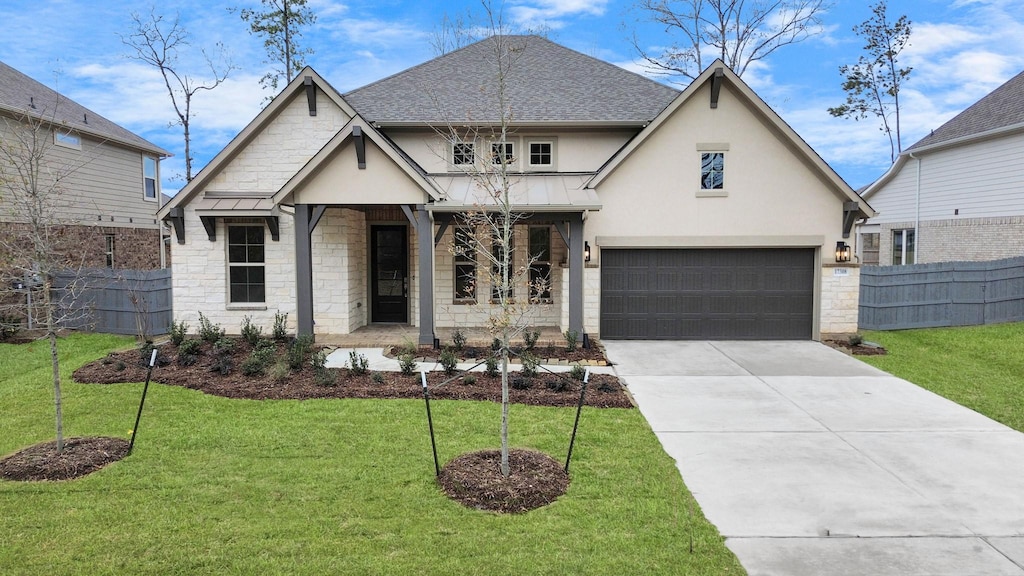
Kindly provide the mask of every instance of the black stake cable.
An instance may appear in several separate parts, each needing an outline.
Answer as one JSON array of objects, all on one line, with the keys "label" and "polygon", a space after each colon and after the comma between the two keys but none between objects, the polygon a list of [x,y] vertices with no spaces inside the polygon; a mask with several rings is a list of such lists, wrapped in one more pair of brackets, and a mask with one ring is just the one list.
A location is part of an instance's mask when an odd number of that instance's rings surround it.
[{"label": "black stake cable", "polygon": [[147,377],[134,426],[131,432],[131,437],[129,447],[126,455],[130,455],[132,452],[135,440],[137,436],[137,432],[139,425],[153,369],[157,355],[157,349],[153,348],[147,372]]},{"label": "black stake cable", "polygon": [[427,386],[427,380],[425,371],[421,371],[421,378],[427,414],[429,431],[431,440],[433,455],[435,470],[435,475],[439,477],[440,473],[439,463],[437,453],[429,399],[429,394]]},{"label": "black stake cable", "polygon": [[590,373],[588,368],[585,372],[579,400],[578,402],[574,425],[564,469],[565,473],[568,474],[571,457],[576,436],[582,408],[584,403],[584,399]]}]

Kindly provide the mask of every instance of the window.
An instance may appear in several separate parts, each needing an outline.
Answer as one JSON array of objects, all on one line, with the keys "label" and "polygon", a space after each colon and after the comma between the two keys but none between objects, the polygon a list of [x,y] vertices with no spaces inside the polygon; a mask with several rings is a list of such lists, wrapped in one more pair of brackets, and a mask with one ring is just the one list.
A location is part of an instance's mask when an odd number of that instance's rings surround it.
[{"label": "window", "polygon": [[115,234],[105,234],[105,264],[107,268],[114,268],[114,260],[115,238]]},{"label": "window", "polygon": [[[504,291],[504,298],[509,301],[513,296],[513,273],[514,236],[510,236],[507,248],[501,245],[500,234],[496,233],[491,238],[492,270],[491,278],[492,280],[491,297],[492,301],[498,301]],[[502,264],[507,252],[509,266],[505,267],[504,282],[502,282]]]},{"label": "window", "polygon": [[514,161],[514,142],[493,142],[491,146],[492,163],[495,165],[511,165]]},{"label": "window", "polygon": [[475,238],[472,230],[468,228],[457,228],[454,233],[453,251],[454,255],[454,297],[455,301],[471,302],[476,300],[476,269]]},{"label": "window", "polygon": [[550,276],[551,264],[551,241],[550,226],[532,226],[529,232],[529,251],[532,262],[530,268],[530,295],[531,301],[542,300],[551,300],[551,280]]},{"label": "window", "polygon": [[80,150],[81,150],[81,141],[80,137],[69,132],[54,131],[54,143],[59,146]]},{"label": "window", "polygon": [[229,302],[236,303],[265,302],[264,229],[263,225],[233,225],[228,227],[229,296]]},{"label": "window", "polygon": [[911,229],[893,230],[892,259],[892,265],[915,264],[915,230]]},{"label": "window", "polygon": [[702,190],[720,190],[724,188],[724,153],[720,152],[703,152],[701,155],[701,184],[700,186]]},{"label": "window", "polygon": [[554,157],[553,142],[549,141],[534,141],[529,143],[529,165],[532,167],[549,167],[554,165]]},{"label": "window", "polygon": [[475,161],[474,143],[470,142],[454,142],[452,150],[452,163],[457,166],[473,165]]},{"label": "window", "polygon": [[157,164],[155,158],[149,157],[143,157],[144,187],[144,197],[148,200],[155,200],[157,197]]}]

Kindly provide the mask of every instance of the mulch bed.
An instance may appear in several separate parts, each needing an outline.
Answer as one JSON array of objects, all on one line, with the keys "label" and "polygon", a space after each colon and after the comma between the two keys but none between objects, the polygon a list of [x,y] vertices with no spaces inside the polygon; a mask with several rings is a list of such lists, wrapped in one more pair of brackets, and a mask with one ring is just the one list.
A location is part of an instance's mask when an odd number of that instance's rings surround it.
[{"label": "mulch bed", "polygon": [[864,342],[857,344],[852,344],[847,340],[825,339],[822,343],[848,354],[868,356],[879,355],[887,355],[887,350],[880,345]]},{"label": "mulch bed", "polygon": [[567,491],[569,484],[569,477],[560,464],[545,454],[531,450],[511,449],[509,453],[509,478],[502,477],[500,465],[500,450],[490,450],[467,453],[453,459],[442,470],[438,481],[449,497],[470,508],[505,513],[521,513],[550,504]]},{"label": "mulch bed", "polygon": [[[283,378],[274,378],[272,368],[263,376],[245,376],[238,367],[252,353],[248,344],[239,340],[231,357],[233,368],[226,376],[212,370],[217,359],[211,345],[204,343],[196,363],[191,366],[179,366],[177,348],[169,343],[158,347],[158,365],[153,372],[153,380],[164,384],[180,386],[223,397],[259,400],[333,398],[361,398],[366,399],[423,398],[420,374],[404,375],[399,372],[383,372],[358,375],[347,369],[329,369],[335,376],[335,385],[326,386],[318,383],[312,368],[307,365],[297,372],[288,372]],[[541,371],[535,378],[524,378],[516,373],[510,374],[510,402],[520,404],[563,407],[577,406],[582,383]],[[138,350],[113,353],[102,359],[85,365],[74,372],[74,381],[81,383],[107,384],[145,381],[147,369]],[[439,372],[427,372],[429,395],[434,399],[474,400],[500,402],[501,395],[500,376],[492,377],[476,372],[472,373],[475,381],[470,383],[464,378],[440,386],[451,377]],[[632,408],[633,404],[614,375],[591,373],[584,405],[602,408]],[[278,344],[277,357],[283,357],[285,344]]]},{"label": "mulch bed", "polygon": [[66,480],[83,476],[100,469],[110,463],[124,458],[127,454],[129,442],[120,438],[104,437],[66,438],[63,452],[57,453],[56,441],[41,443],[27,448],[0,460],[0,478],[18,481]]}]

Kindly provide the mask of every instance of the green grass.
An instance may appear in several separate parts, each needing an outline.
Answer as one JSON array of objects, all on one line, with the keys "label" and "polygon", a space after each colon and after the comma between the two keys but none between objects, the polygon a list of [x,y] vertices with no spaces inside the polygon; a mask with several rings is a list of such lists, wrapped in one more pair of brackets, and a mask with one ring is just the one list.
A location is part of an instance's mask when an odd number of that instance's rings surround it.
[{"label": "green grass", "polygon": [[[569,492],[552,505],[523,515],[503,516],[467,509],[445,497],[435,483],[423,402],[400,400],[243,401],[218,398],[178,387],[155,385],[150,388],[133,455],[85,478],[63,482],[31,483],[0,482],[0,573],[20,574],[743,574],[742,568],[697,507],[674,466],[637,410],[585,409],[573,458]],[[0,346],[0,455],[53,438],[52,395],[45,345]],[[65,428],[69,436],[109,435],[126,437],[134,419],[142,384],[82,385],[69,382],[72,369],[129,341],[114,337],[76,335],[61,342],[65,389]],[[501,408],[492,403],[435,401],[432,406],[442,462],[465,451],[495,447]],[[512,445],[532,447],[564,459],[574,409],[512,406]]]},{"label": "green grass", "polygon": [[1024,322],[984,326],[880,332],[863,332],[865,340],[881,343],[889,351],[887,356],[865,356],[860,358],[866,362],[972,409],[1019,431],[1024,431]]}]

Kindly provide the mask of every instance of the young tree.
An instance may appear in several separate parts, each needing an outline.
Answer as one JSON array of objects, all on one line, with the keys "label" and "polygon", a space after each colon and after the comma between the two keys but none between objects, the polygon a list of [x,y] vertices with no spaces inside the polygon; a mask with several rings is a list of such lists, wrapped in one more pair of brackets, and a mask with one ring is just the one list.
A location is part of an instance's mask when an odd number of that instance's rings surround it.
[{"label": "young tree", "polygon": [[[79,296],[81,286],[80,273],[84,256],[78,236],[66,233],[66,226],[78,224],[68,218],[66,180],[88,160],[62,161],[52,152],[54,135],[51,122],[34,111],[16,114],[0,121],[0,210],[5,230],[0,239],[0,289],[13,289],[16,295],[29,294],[37,298],[28,313],[41,312],[34,323],[44,332],[49,343],[54,391],[57,451],[63,451],[64,445],[61,382],[57,335],[59,328],[81,312],[75,312],[74,300]],[[18,308],[22,306],[8,299],[0,299],[4,308]],[[58,272],[64,277],[58,287],[56,283]]]},{"label": "young tree", "polygon": [[459,15],[453,18],[446,13],[443,16],[441,24],[435,27],[429,39],[432,50],[435,56],[440,56],[461,48],[478,40],[471,24],[473,16],[468,10],[465,15]]},{"label": "young tree", "polygon": [[261,78],[260,85],[276,93],[283,77],[285,85],[291,81],[294,77],[305,65],[304,57],[313,53],[312,48],[300,48],[297,41],[301,34],[301,28],[316,23],[316,16],[307,5],[307,0],[261,0],[264,10],[229,8],[231,12],[238,11],[242,20],[249,25],[249,32],[262,37],[268,59],[264,63],[275,67]]},{"label": "young tree", "polygon": [[782,47],[802,41],[821,31],[820,15],[829,7],[824,0],[636,0],[634,10],[641,11],[645,20],[664,26],[666,34],[682,36],[659,54],[653,54],[643,47],[635,34],[632,40],[634,47],[652,71],[671,77],[680,76],[689,80],[695,79],[714,58],[719,58],[741,77],[750,64],[763,59]]},{"label": "young tree", "polygon": [[899,93],[904,82],[908,80],[912,67],[898,67],[898,56],[909,43],[911,32],[911,23],[904,14],[894,22],[888,21],[886,0],[881,0],[871,7],[872,15],[866,21],[853,27],[853,32],[867,40],[864,49],[867,55],[861,55],[855,65],[843,65],[838,69],[845,78],[842,86],[847,95],[845,104],[827,109],[832,116],[861,120],[872,114],[881,120],[880,130],[889,138],[892,163],[902,150],[900,124],[900,108]]},{"label": "young tree", "polygon": [[236,68],[228,60],[222,43],[216,43],[216,61],[204,49],[200,50],[209,68],[213,79],[203,82],[197,81],[194,77],[183,71],[178,59],[179,50],[190,46],[189,34],[181,25],[177,14],[172,22],[152,11],[149,19],[144,19],[137,13],[132,12],[131,17],[134,29],[130,35],[121,37],[123,43],[135,51],[127,57],[146,63],[160,71],[177,118],[171,125],[181,125],[183,130],[186,183],[193,178],[192,165],[191,136],[192,100],[199,91],[211,91],[226,80],[230,72]]}]

